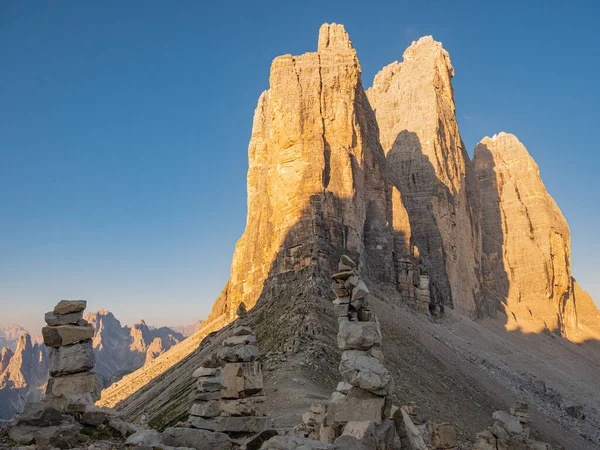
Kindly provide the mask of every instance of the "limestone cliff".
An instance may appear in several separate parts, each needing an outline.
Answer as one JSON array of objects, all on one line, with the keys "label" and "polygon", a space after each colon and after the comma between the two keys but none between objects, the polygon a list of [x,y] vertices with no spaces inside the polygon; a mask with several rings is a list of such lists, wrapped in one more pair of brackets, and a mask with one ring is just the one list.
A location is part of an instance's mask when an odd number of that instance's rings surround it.
[{"label": "limestone cliff", "polygon": [[319,30],[318,51],[297,56],[285,55],[276,58],[271,65],[269,90],[261,95],[255,113],[252,134],[249,146],[248,195],[248,217],[245,231],[235,248],[229,282],[214,306],[206,324],[216,321],[223,324],[233,319],[234,312],[241,301],[251,308],[265,288],[265,281],[279,273],[290,271],[330,269],[331,261],[336,261],[342,251],[364,252],[374,268],[371,274],[376,279],[392,281],[394,277],[391,235],[387,229],[388,194],[383,175],[384,156],[378,141],[377,125],[361,83],[361,68],[349,37],[342,25],[326,24]]},{"label": "limestone cliff", "polygon": [[560,332],[566,338],[577,341],[594,334],[594,326],[589,319],[597,311],[590,298],[575,283],[571,275],[570,231],[567,223],[560,210],[546,189],[541,179],[538,166],[520,141],[513,134],[501,133],[490,138],[486,137],[475,148],[474,161],[481,198],[480,222],[482,230],[484,283],[486,295],[495,302],[497,307],[505,309],[508,317],[507,329],[538,333],[545,330]]},{"label": "limestone cliff", "polygon": [[428,35],[415,42],[404,52],[402,63],[395,62],[387,66],[375,77],[374,84],[367,92],[378,122],[382,147],[385,152],[390,180],[402,195],[410,225],[412,243],[417,247],[421,257],[430,272],[432,293],[438,305],[446,304],[469,316],[481,315],[485,309],[481,299],[480,278],[480,233],[473,210],[475,184],[471,164],[460,136],[457,124],[451,79],[454,73],[448,53]]}]

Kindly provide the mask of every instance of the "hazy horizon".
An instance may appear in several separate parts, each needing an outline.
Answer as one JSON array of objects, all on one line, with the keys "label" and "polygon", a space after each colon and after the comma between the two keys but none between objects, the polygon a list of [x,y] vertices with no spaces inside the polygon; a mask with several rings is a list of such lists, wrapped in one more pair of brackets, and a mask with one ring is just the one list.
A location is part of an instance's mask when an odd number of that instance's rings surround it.
[{"label": "hazy horizon", "polygon": [[286,52],[296,55],[316,50],[319,26],[324,22],[344,23],[360,59],[365,90],[382,67],[402,57],[403,50],[421,36],[432,35],[448,50],[456,74],[453,81],[460,131],[470,155],[479,139],[504,131],[516,134],[537,162],[545,185],[561,209],[571,228],[573,275],[600,305],[600,282],[595,275],[600,247],[595,225],[600,221],[600,187],[595,181],[600,158],[595,133],[600,92],[593,88],[599,68],[600,31],[595,23],[600,7],[591,2],[576,9],[559,2],[506,2],[494,6],[470,2],[436,5],[392,3],[362,13],[365,3],[307,1],[301,9],[275,2],[232,5],[146,2],[143,8],[117,2],[40,4],[33,8],[18,3],[1,5],[0,57],[6,62],[0,92],[4,100],[0,115],[0,140],[3,156],[1,187],[6,194],[0,224],[0,326],[18,324],[38,335],[45,315],[60,299],[87,299],[89,311],[108,309],[125,325],[143,320],[152,326],[187,325],[206,317],[227,281],[234,245],[245,227],[247,151],[254,110],[260,93],[267,88],[271,59]]}]

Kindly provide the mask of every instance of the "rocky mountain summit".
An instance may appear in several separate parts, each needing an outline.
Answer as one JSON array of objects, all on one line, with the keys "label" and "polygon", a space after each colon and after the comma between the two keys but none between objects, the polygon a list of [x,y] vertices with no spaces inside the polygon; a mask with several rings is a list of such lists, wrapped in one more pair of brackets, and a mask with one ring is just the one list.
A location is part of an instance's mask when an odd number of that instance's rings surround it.
[{"label": "rocky mountain summit", "polygon": [[[26,329],[16,324],[14,324],[8,327],[4,327],[0,326],[0,349],[6,347],[14,352],[21,336],[25,334],[30,334]],[[41,342],[40,338],[36,336],[37,337],[32,337],[32,342],[37,343]]]}]

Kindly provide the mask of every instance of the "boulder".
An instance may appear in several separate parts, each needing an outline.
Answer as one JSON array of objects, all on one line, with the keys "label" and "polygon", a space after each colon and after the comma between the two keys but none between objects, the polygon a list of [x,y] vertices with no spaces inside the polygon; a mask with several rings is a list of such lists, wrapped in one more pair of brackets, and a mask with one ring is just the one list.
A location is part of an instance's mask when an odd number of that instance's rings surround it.
[{"label": "boulder", "polygon": [[94,369],[95,359],[91,339],[83,342],[71,345],[54,348],[52,346],[49,350],[49,370],[50,376],[57,376],[82,372]]},{"label": "boulder", "polygon": [[380,327],[378,322],[361,322],[351,321],[346,318],[338,318],[339,330],[337,337],[338,347],[342,350],[348,350],[352,349],[359,350],[367,350],[376,345],[381,345],[382,337]]},{"label": "boulder", "polygon": [[67,314],[83,312],[86,308],[87,302],[84,300],[61,300],[54,308],[53,313],[56,315],[67,315]]},{"label": "boulder", "polygon": [[370,394],[365,392],[364,398],[353,397],[349,395],[332,400],[327,409],[327,419],[326,423],[328,426],[350,422],[362,422],[366,421],[371,422],[375,425],[381,424],[383,412],[385,404],[385,398]]},{"label": "boulder", "polygon": [[361,442],[356,437],[349,435],[342,435],[335,440],[333,448],[336,450],[371,450],[375,447],[369,447]]},{"label": "boulder", "polygon": [[70,449],[79,447],[79,444],[89,440],[87,436],[79,434],[81,427],[80,425],[68,424],[67,425],[55,426],[41,428],[38,432],[35,433],[35,439],[36,443],[39,448],[51,448]]},{"label": "boulder", "polygon": [[430,438],[430,445],[435,449],[453,449],[456,445],[456,433],[454,427],[451,423],[446,422],[444,423],[428,423],[428,427]]},{"label": "boulder", "polygon": [[197,449],[212,450],[229,450],[234,448],[231,438],[223,433],[191,428],[180,428],[168,427],[162,434],[162,440],[163,444],[175,447],[188,447]]},{"label": "boulder", "polygon": [[360,280],[357,275],[354,275],[350,277],[345,281],[344,286],[347,290],[351,292],[358,284]]},{"label": "boulder", "polygon": [[395,426],[394,421],[390,419],[384,419],[381,424],[376,427],[375,433],[377,441],[381,448],[393,448],[395,437],[396,439]]},{"label": "boulder", "polygon": [[222,393],[222,398],[243,398],[251,395],[260,393],[263,389],[263,377],[260,363],[256,362],[248,362],[246,363],[234,363],[226,364],[223,369],[223,376],[226,387]]},{"label": "boulder", "polygon": [[79,420],[81,423],[97,427],[101,425],[108,419],[109,413],[106,409],[97,407],[93,406],[88,407],[86,411],[79,416]]},{"label": "boulder", "polygon": [[91,372],[49,378],[46,390],[46,401],[57,402],[52,404],[67,406],[73,397],[88,393],[90,394],[93,401],[97,401],[100,397],[101,385],[97,375]]},{"label": "boulder", "polygon": [[353,385],[369,391],[381,391],[387,388],[391,380],[391,376],[389,372],[378,359],[360,350],[345,350],[342,354],[339,370],[344,380]]},{"label": "boulder", "polygon": [[230,363],[241,362],[248,362],[256,360],[260,354],[258,347],[251,345],[238,345],[230,347],[221,347],[217,352],[217,359]]},{"label": "boulder", "polygon": [[219,400],[210,400],[212,401],[196,402],[190,407],[190,415],[195,416],[208,418],[218,416],[220,413],[220,404]]},{"label": "boulder", "polygon": [[157,431],[152,429],[148,429],[144,430],[141,430],[133,434],[126,439],[125,444],[140,446],[153,447],[162,444],[162,438],[161,434]]},{"label": "boulder", "polygon": [[221,399],[220,402],[221,416],[266,416],[267,414],[266,405],[264,396],[252,396],[252,397],[233,399]]},{"label": "boulder", "polygon": [[26,403],[24,410],[20,417],[18,417],[17,422],[20,425],[27,425],[41,427],[55,426],[60,424],[69,418],[60,410],[52,405],[42,402],[37,402],[35,403]]},{"label": "boulder", "polygon": [[277,430],[272,429],[270,430],[266,430],[255,434],[247,438],[241,442],[241,448],[247,450],[256,450],[260,449],[263,444],[274,436],[278,436]]},{"label": "boulder", "polygon": [[377,449],[376,425],[370,421],[351,421],[345,425],[342,431],[342,435],[354,436],[357,439],[369,449]]},{"label": "boulder", "polygon": [[49,347],[58,347],[68,345],[87,340],[92,339],[94,335],[94,328],[89,325],[84,326],[70,325],[63,325],[55,327],[42,327],[42,333],[45,345]]},{"label": "boulder", "polygon": [[17,425],[9,429],[8,435],[11,440],[18,444],[27,445],[32,444],[35,440],[35,433],[41,429],[33,426],[23,425]]},{"label": "boulder", "polygon": [[53,312],[47,312],[45,315],[45,322],[50,326],[55,326],[66,325],[71,324],[76,325],[80,324],[80,321],[83,321],[83,311],[62,315],[58,315]]}]

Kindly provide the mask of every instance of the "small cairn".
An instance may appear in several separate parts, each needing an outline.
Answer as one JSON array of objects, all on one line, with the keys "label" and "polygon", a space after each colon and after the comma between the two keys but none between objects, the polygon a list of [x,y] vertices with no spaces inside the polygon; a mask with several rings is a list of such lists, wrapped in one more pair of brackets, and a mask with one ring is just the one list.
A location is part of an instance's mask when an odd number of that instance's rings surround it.
[{"label": "small cairn", "polygon": [[[395,437],[394,422],[390,419],[391,401],[390,395],[393,389],[393,378],[384,365],[384,357],[381,349],[382,337],[379,323],[375,315],[369,308],[369,291],[365,283],[359,276],[356,263],[344,254],[340,260],[338,267],[339,272],[333,275],[332,289],[336,297],[333,301],[335,315],[338,319],[339,331],[337,337],[337,344],[342,353],[339,369],[343,379],[333,393],[323,422],[320,427],[319,434],[320,441],[331,443],[343,436],[352,436],[359,440],[369,448],[378,449],[392,448]],[[323,415],[319,414],[311,414],[310,420]]]},{"label": "small cairn", "polygon": [[516,401],[510,409],[510,413],[505,411],[500,410],[493,413],[494,422],[493,426],[477,434],[475,443],[473,447],[474,450],[484,450],[502,448],[517,448],[525,450],[531,450],[544,449],[551,450],[552,448],[549,444],[530,439],[530,418],[528,404],[521,401]]},{"label": "small cairn", "polygon": [[49,349],[49,373],[50,377],[47,386],[45,401],[66,412],[81,412],[77,410],[85,407],[84,403],[92,403],[100,397],[101,385],[96,374],[92,372],[95,362],[92,344],[95,329],[83,319],[83,313],[86,307],[86,300],[62,300],[55,306],[53,311],[45,314],[45,319],[47,326],[42,329],[44,343]]},{"label": "small cairn", "polygon": [[[196,381],[196,390],[192,395],[192,402],[188,424],[193,429],[226,435],[243,448],[248,447],[256,448],[259,443],[277,434],[270,419],[266,414],[265,394],[263,388],[263,378],[261,366],[257,360],[260,354],[253,331],[246,322],[247,312],[244,303],[241,303],[236,312],[238,317],[230,334],[223,342],[223,346],[217,351],[216,357],[206,362],[192,374]],[[223,437],[217,438],[225,444]],[[168,429],[165,434],[171,433]],[[210,439],[215,439],[214,434]]]},{"label": "small cairn", "polygon": [[15,418],[9,432],[9,438],[17,443],[26,445],[34,443],[40,448],[76,448],[89,441],[89,437],[79,432],[85,427],[98,427],[106,425],[124,436],[138,430],[118,418],[115,412],[108,408],[98,408],[93,403],[99,398],[101,387],[97,375],[92,372],[95,362],[92,344],[95,329],[83,319],[83,313],[86,307],[86,300],[61,300],[51,312],[46,313],[45,318],[47,326],[42,329],[44,343],[49,349],[49,378],[44,401],[26,404],[23,413]]}]

